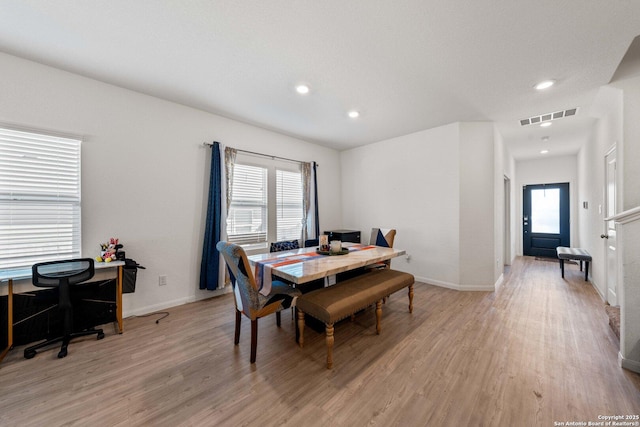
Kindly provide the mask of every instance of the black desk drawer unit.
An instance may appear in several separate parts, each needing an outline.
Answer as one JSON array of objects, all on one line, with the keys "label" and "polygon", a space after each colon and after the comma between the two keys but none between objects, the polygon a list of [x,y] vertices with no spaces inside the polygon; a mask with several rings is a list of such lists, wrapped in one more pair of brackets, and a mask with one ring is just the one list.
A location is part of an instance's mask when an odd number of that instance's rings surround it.
[{"label": "black desk drawer unit", "polygon": [[335,240],[339,240],[343,242],[361,243],[361,232],[354,230],[331,230],[329,231],[324,231],[324,234],[329,236],[329,241]]}]

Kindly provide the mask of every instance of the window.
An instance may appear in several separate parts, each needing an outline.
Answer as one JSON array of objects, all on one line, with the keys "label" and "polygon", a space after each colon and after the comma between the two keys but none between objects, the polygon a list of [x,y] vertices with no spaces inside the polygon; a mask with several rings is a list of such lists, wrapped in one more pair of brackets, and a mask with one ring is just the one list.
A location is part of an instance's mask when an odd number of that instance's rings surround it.
[{"label": "window", "polygon": [[276,190],[277,226],[276,241],[300,239],[302,231],[303,205],[302,201],[303,197],[302,192],[302,180],[301,173],[276,169]]},{"label": "window", "polygon": [[267,241],[267,221],[268,217],[267,194],[267,169],[265,168],[241,164],[235,164],[233,171],[233,179],[232,194],[227,221],[227,232],[229,241],[234,243],[243,245],[248,244],[263,243]]},{"label": "window", "polygon": [[80,140],[0,128],[0,242],[0,269],[25,269],[38,262],[79,257],[81,252],[80,159]]},{"label": "window", "polygon": [[300,239],[302,231],[303,202],[302,176],[298,164],[265,158],[259,158],[239,152],[233,170],[232,194],[227,221],[228,241],[243,245],[250,245],[253,249],[265,248],[267,242]]}]

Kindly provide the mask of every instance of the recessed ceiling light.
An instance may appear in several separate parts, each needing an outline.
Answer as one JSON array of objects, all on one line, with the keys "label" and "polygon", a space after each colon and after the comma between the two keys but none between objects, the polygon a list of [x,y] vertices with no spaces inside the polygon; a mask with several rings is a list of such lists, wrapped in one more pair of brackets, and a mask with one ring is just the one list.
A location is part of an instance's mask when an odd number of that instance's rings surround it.
[{"label": "recessed ceiling light", "polygon": [[308,86],[304,84],[301,84],[296,86],[296,91],[300,94],[305,94],[309,93],[310,89],[309,86]]},{"label": "recessed ceiling light", "polygon": [[549,151],[550,150],[544,149],[540,151],[540,154],[547,154]]},{"label": "recessed ceiling light", "polygon": [[543,90],[549,88],[555,84],[555,81],[553,80],[545,80],[547,81],[543,81],[535,85],[535,89],[538,90]]},{"label": "recessed ceiling light", "polygon": [[358,118],[360,114],[358,111],[354,110],[348,112],[348,116],[353,119]]},{"label": "recessed ceiling light", "polygon": [[548,127],[552,125],[552,122],[551,121],[547,121],[542,123],[539,125],[542,127]]}]

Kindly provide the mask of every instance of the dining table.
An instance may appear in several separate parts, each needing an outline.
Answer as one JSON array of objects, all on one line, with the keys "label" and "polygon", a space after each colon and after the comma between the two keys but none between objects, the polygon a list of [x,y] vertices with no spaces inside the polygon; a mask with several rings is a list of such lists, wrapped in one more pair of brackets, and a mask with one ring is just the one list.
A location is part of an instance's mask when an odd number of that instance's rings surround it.
[{"label": "dining table", "polygon": [[288,251],[259,254],[248,256],[248,260],[255,271],[256,280],[264,295],[268,294],[271,275],[276,276],[297,285],[381,262],[404,255],[406,251],[401,249],[361,244],[342,242],[342,251],[335,253],[320,251],[318,247],[304,248]]}]

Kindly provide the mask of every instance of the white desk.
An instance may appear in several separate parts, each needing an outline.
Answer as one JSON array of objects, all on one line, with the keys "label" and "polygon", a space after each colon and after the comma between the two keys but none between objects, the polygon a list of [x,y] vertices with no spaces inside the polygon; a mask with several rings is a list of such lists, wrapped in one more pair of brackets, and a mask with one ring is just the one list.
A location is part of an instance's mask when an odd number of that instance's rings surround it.
[{"label": "white desk", "polygon": [[[6,294],[8,298],[7,323],[8,324],[7,347],[0,354],[0,362],[13,346],[13,297],[14,293],[19,293],[42,289],[34,286],[31,281],[31,269],[23,269],[25,270],[0,271],[0,285],[8,284]],[[123,268],[125,261],[113,261],[108,263],[94,263],[95,272],[94,279],[116,278],[116,319],[118,327],[118,333],[123,333],[122,301]],[[0,295],[4,295],[4,286],[0,286],[1,291]],[[14,292],[14,286],[19,286],[18,292]]]}]

